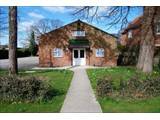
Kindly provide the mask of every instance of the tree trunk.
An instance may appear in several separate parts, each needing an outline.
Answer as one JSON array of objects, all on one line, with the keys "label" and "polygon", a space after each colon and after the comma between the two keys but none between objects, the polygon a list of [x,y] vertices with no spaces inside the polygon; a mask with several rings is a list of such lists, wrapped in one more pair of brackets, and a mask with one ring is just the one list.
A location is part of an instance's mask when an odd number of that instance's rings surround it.
[{"label": "tree trunk", "polygon": [[143,71],[144,72],[148,73],[152,72],[153,68],[153,64],[154,50],[154,46],[155,34],[154,30],[155,26],[155,20],[157,12],[157,7],[150,7],[146,6],[145,8],[144,6],[144,12],[142,20],[141,33],[141,39],[140,50],[137,66],[137,68]]},{"label": "tree trunk", "polygon": [[9,74],[17,74],[18,72],[17,57],[16,53],[17,49],[17,7],[13,6],[10,6],[9,9]]}]

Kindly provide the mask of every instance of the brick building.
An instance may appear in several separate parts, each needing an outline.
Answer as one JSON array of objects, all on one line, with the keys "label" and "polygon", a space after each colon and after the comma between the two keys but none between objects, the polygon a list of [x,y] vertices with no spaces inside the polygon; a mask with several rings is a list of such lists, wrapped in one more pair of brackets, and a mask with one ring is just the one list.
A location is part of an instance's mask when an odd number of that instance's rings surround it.
[{"label": "brick building", "polygon": [[[133,63],[129,61],[128,58],[129,59],[133,60],[133,58],[136,63],[138,59],[138,54],[136,54],[140,51],[135,49],[136,46],[139,50],[139,46],[141,42],[141,30],[142,32],[141,26],[143,18],[143,16],[140,16],[138,17],[129,24],[126,29],[123,30],[121,35],[119,39],[120,39],[120,43],[121,45],[126,47],[129,48],[126,54],[123,53],[121,56],[123,56],[123,61],[127,61],[129,62],[125,62],[128,64],[129,63]],[[154,64],[158,64],[160,57],[159,59],[160,51],[159,53],[160,47],[160,17],[158,16],[155,20],[153,24],[155,32],[155,38],[154,42],[155,46],[154,57]],[[134,53],[135,51],[136,53]],[[127,60],[125,59],[127,58]]]},{"label": "brick building", "polygon": [[[127,27],[122,33],[120,39],[120,44],[124,46],[129,45],[136,45],[140,44],[141,28],[142,19],[143,19],[141,15],[140,17],[138,17],[130,23]],[[155,36],[156,34],[155,39],[155,45],[156,47],[160,47],[160,19],[158,20],[156,20],[154,24],[156,25],[154,25],[155,27]]]},{"label": "brick building", "polygon": [[116,43],[117,38],[115,36],[104,31],[91,25],[80,20],[76,21],[59,28],[44,34],[39,37],[39,66],[45,67],[70,66],[83,65],[104,66],[116,66],[117,64],[117,41]]}]

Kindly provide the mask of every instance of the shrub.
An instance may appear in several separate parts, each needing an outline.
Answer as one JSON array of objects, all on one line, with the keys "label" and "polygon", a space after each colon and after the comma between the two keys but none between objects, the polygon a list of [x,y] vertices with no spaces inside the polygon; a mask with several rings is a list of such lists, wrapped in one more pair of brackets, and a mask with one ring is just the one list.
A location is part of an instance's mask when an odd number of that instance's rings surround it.
[{"label": "shrub", "polygon": [[[31,56],[31,53],[28,48],[18,48],[17,51],[17,56],[18,58],[22,57],[26,57]],[[1,50],[0,51],[0,59],[8,59],[8,50],[3,49]],[[38,47],[36,45],[36,52],[34,54],[35,56],[38,50]]]},{"label": "shrub", "polygon": [[125,65],[123,66],[128,65],[135,65],[137,63],[138,57],[139,53],[138,55],[139,51],[139,45],[132,45],[128,47],[129,46],[126,46],[118,45],[118,49],[120,53],[118,57],[117,64],[118,65]]},{"label": "shrub", "polygon": [[101,97],[106,96],[110,96],[111,95],[113,91],[112,80],[107,77],[103,77],[105,78],[98,80],[97,85],[97,95],[99,96],[103,96]]},{"label": "shrub", "polygon": [[1,50],[0,51],[0,59],[8,59],[8,50],[3,49]]},{"label": "shrub", "polygon": [[32,77],[24,77],[10,76],[2,76],[4,77],[0,77],[0,99],[3,101],[10,101],[8,102],[17,101],[24,101],[31,102],[39,100],[44,100],[46,97],[46,95],[51,88],[50,85],[45,82],[42,78],[38,77],[30,76]]},{"label": "shrub", "polygon": [[98,96],[105,97],[105,96],[116,97],[114,96],[120,97],[124,97],[138,99],[142,99],[150,97],[160,96],[160,77],[154,77],[150,75],[146,76],[146,77],[143,81],[142,79],[137,73],[136,75],[129,79],[128,81],[121,79],[119,85],[119,89],[116,89],[112,83],[113,79],[112,78],[107,76],[100,80],[98,80],[97,85],[97,92]]},{"label": "shrub", "polygon": [[138,75],[136,75],[134,76],[127,81],[125,91],[125,95],[124,96],[135,98],[139,98],[143,97],[143,96],[142,92],[141,92],[143,88],[142,89],[143,80],[140,79]]},{"label": "shrub", "polygon": [[149,77],[143,82],[144,90],[144,94],[148,96],[160,96],[160,77],[154,77],[156,78]]}]

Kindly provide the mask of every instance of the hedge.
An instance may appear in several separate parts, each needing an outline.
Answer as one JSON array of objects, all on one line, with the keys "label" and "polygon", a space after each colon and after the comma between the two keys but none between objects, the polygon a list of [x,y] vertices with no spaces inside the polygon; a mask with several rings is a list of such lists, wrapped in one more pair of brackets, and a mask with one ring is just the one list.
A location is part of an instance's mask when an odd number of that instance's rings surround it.
[{"label": "hedge", "polygon": [[[30,51],[29,50],[29,49],[28,49],[21,48],[17,49],[17,57],[27,57],[31,55]],[[3,49],[1,50],[0,51],[0,59],[8,59],[8,50]]]}]

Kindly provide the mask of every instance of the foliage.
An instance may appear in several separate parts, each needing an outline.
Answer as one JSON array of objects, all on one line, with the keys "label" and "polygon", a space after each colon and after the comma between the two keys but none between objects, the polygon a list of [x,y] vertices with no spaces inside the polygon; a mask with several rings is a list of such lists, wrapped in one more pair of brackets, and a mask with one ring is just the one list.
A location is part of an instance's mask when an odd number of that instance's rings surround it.
[{"label": "foliage", "polygon": [[29,39],[29,50],[31,54],[31,56],[35,56],[38,50],[37,44],[36,44],[35,40],[35,36],[34,31],[32,31]]},{"label": "foliage", "polygon": [[[11,103],[7,102],[0,101],[0,112],[36,112],[59,112],[64,101],[65,97],[66,94],[70,84],[73,74],[73,72],[68,70],[35,70],[37,71],[30,73],[32,72],[27,72],[20,70],[19,72],[19,76],[23,77],[32,75],[35,76],[41,76],[41,80],[42,78],[46,78],[48,80],[46,81],[51,87],[51,89],[49,89],[54,91],[55,92],[49,91],[48,93],[54,95],[54,97],[52,97],[52,99],[41,101],[36,101],[28,103],[26,102],[17,102],[15,101]],[[4,73],[7,74],[6,71],[0,70],[0,76],[4,75]]]},{"label": "foliage", "polygon": [[3,101],[7,101],[11,102],[16,101],[26,101],[31,102],[37,100],[45,99],[47,97],[48,93],[49,89],[50,91],[49,85],[44,82],[45,79],[43,78],[37,77],[31,76],[33,77],[24,77],[10,76],[2,76],[4,77],[0,77],[0,99]]},{"label": "foliage", "polygon": [[[158,71],[160,71],[160,48],[158,47],[156,47],[154,53],[155,58],[157,59],[154,63],[154,68]],[[158,60],[158,61],[157,62],[157,60]]]},{"label": "foliage", "polygon": [[120,53],[118,57],[118,61],[117,64],[120,65],[136,65],[138,60],[139,50],[139,46],[138,45],[126,46],[118,45],[118,49]]},{"label": "foliage", "polygon": [[[27,57],[31,55],[30,51],[28,50],[30,49],[24,48],[20,48],[18,49],[17,50],[17,57]],[[8,50],[3,49],[1,50],[0,51],[0,59],[8,59]]]},{"label": "foliage", "polygon": [[[97,87],[97,94],[102,97],[107,96],[109,96],[114,97],[115,95],[121,97],[127,97],[136,99],[143,98],[159,96],[160,94],[160,76],[156,77],[154,77],[149,75],[148,74],[144,80],[143,80],[137,75],[135,75],[128,80],[129,81],[120,80],[119,87],[119,89],[115,88],[112,83],[113,81],[111,77],[109,79],[108,76],[104,77],[104,79],[102,79],[98,80]],[[112,92],[113,91],[115,92]]]},{"label": "foliage", "polygon": [[112,81],[108,78],[106,76],[106,78],[98,80],[97,85],[97,95],[100,96],[105,96],[105,95],[109,96],[111,93],[112,95],[113,89]]},{"label": "foliage", "polygon": [[[91,84],[95,93],[97,93],[97,98],[100,104],[103,111],[104,112],[160,112],[160,105],[159,107],[160,101],[160,79],[159,77],[160,73],[157,71],[152,72],[154,73],[148,74],[148,75],[138,70],[137,70],[133,67],[116,67],[112,68],[108,68],[90,69],[87,70],[88,75],[91,82]],[[110,83],[109,85],[112,89],[112,93],[111,91],[109,95],[107,92],[104,92],[106,86],[106,89],[109,82]],[[99,94],[99,93],[103,93],[104,94]]]}]

